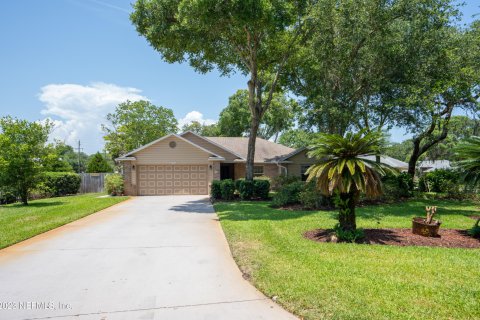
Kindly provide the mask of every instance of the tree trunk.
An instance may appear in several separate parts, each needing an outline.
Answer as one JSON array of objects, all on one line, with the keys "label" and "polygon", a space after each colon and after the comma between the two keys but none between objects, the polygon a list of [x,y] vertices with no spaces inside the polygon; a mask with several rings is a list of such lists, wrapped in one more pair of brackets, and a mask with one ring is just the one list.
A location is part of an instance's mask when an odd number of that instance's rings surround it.
[{"label": "tree trunk", "polygon": [[21,201],[23,205],[28,205],[28,192],[21,191],[20,198]]},{"label": "tree trunk", "polygon": [[257,114],[253,115],[252,113],[251,126],[250,133],[248,143],[248,149],[246,167],[246,180],[253,180],[254,174],[253,170],[254,166],[254,160],[256,140],[257,135],[259,126],[260,124],[260,120]]},{"label": "tree trunk", "polygon": [[345,231],[356,231],[356,215],[355,210],[356,204],[358,197],[358,193],[355,191],[348,193],[341,193],[340,196],[339,215],[339,224],[341,229]]},{"label": "tree trunk", "polygon": [[413,179],[415,175],[416,168],[416,164],[420,156],[420,140],[416,139],[413,141],[414,147],[412,153],[409,160],[408,167],[408,173],[411,177]]}]

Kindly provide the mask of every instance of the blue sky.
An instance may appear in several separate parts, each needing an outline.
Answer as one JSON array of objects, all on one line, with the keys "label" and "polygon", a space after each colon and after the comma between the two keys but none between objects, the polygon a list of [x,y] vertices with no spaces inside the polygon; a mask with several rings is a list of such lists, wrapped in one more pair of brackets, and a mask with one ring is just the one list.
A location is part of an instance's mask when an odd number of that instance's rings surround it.
[{"label": "blue sky", "polygon": [[[105,123],[104,116],[123,100],[147,98],[155,104],[173,109],[176,117],[184,122],[191,120],[211,122],[217,119],[220,111],[226,106],[229,96],[238,89],[246,87],[246,80],[240,75],[221,77],[215,72],[204,75],[196,73],[186,64],[169,64],[162,61],[160,55],[149,46],[145,39],[138,35],[129,20],[128,14],[131,10],[131,0],[17,0],[2,2],[0,9],[0,85],[1,91],[0,116],[10,115],[31,120],[40,120],[49,117],[55,121],[57,127],[51,136],[72,144],[79,138],[88,153],[101,149],[103,145],[100,123]],[[466,24],[470,21],[473,14],[479,12],[480,0],[468,0],[464,10]],[[395,130],[392,136],[393,140],[403,140],[403,133]]]}]

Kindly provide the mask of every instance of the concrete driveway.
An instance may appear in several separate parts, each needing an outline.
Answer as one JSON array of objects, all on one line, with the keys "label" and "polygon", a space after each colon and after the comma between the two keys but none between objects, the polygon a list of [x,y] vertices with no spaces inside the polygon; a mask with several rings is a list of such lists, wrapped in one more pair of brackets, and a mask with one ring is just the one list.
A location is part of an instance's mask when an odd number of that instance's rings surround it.
[{"label": "concrete driveway", "polygon": [[222,230],[212,207],[204,196],[170,196],[166,197],[136,197],[95,214],[0,251],[0,319],[267,319],[296,319],[260,293],[243,278],[232,258]]}]

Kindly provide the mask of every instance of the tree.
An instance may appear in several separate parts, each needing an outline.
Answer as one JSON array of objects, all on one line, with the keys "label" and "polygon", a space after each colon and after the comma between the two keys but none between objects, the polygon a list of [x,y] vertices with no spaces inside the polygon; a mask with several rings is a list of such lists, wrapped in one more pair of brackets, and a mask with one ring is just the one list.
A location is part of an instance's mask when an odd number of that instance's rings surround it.
[{"label": "tree", "polygon": [[480,137],[474,136],[461,142],[455,149],[455,151],[460,160],[455,164],[464,171],[463,180],[469,184],[473,186],[479,185],[480,181]]},{"label": "tree", "polygon": [[65,160],[55,147],[56,146],[51,144],[46,147],[46,154],[43,159],[43,164],[45,171],[52,172],[74,172],[73,168],[68,161]]},{"label": "tree", "polygon": [[[58,159],[66,162],[72,167],[74,172],[78,173],[85,172],[86,168],[86,164],[88,160],[88,155],[83,152],[79,152],[79,153],[74,150],[72,146],[66,144],[62,141],[56,139],[53,144],[49,148],[53,148],[52,153],[56,154]],[[56,171],[55,169],[51,171]]]},{"label": "tree", "polygon": [[219,136],[219,130],[217,124],[212,124],[208,125],[199,123],[201,122],[195,121],[190,122],[192,123],[186,124],[182,127],[182,132],[191,131],[199,135],[204,136]]},{"label": "tree", "polygon": [[300,129],[291,129],[282,133],[279,139],[279,143],[292,148],[297,148],[306,147],[310,145],[312,141],[316,138],[317,134]]},{"label": "tree", "polygon": [[468,111],[477,112],[479,107],[480,87],[480,75],[477,71],[480,67],[480,21],[473,22],[471,29],[461,30],[448,24],[448,20],[437,23],[436,27],[433,31],[414,36],[421,37],[422,41],[412,48],[417,54],[415,61],[418,70],[406,85],[400,86],[398,90],[403,97],[402,105],[404,109],[404,122],[409,130],[413,135],[412,143],[413,149],[409,159],[409,166],[408,173],[414,177],[416,164],[420,157],[436,145],[446,139],[449,132],[452,115],[456,109],[461,109]]},{"label": "tree", "polygon": [[279,88],[279,81],[282,77],[287,63],[309,35],[309,31],[314,24],[308,16],[315,1],[292,2],[288,1],[251,1],[237,0],[225,1],[207,0],[203,1],[183,0],[138,0],[135,4],[131,19],[136,28],[162,56],[164,60],[171,63],[188,61],[195,70],[205,74],[215,68],[223,75],[228,75],[238,71],[248,76],[248,104],[251,118],[246,166],[246,178],[252,181],[256,138],[263,116],[269,108],[274,94]]},{"label": "tree", "polygon": [[135,102],[127,101],[118,105],[114,113],[109,113],[106,118],[110,122],[109,125],[101,125],[105,133],[104,140],[106,141],[105,148],[112,157],[114,159],[128,152],[168,134],[177,132],[177,122],[171,109],[156,106],[147,101],[140,100]]},{"label": "tree", "polygon": [[337,134],[321,134],[313,143],[309,156],[316,158],[316,163],[307,170],[308,180],[316,179],[316,185],[320,192],[326,195],[338,194],[339,218],[339,226],[342,230],[351,232],[356,230],[356,217],[355,210],[361,191],[369,197],[374,197],[382,194],[381,176],[393,170],[386,165],[365,159],[363,156],[376,155],[380,153],[384,143],[383,135],[375,131],[368,132],[362,131],[357,133],[348,133],[343,137]]},{"label": "tree", "polygon": [[385,153],[386,155],[399,160],[404,161],[408,161],[409,154],[410,154],[413,148],[412,147],[412,143],[410,139],[397,143],[391,143],[387,148],[386,146]]},{"label": "tree", "polygon": [[389,103],[397,81],[406,75],[403,60],[403,36],[411,26],[411,20],[415,19],[413,12],[424,6],[428,8],[427,1],[366,1],[347,0],[343,1],[321,1],[313,14],[316,25],[314,33],[303,50],[292,59],[287,84],[292,91],[304,98],[302,103],[303,111],[298,121],[303,128],[316,130],[322,132],[342,135],[349,130],[359,130],[363,128],[380,131],[393,125],[394,120],[400,111],[396,105]]},{"label": "tree", "polygon": [[35,188],[44,169],[42,161],[47,151],[45,145],[52,126],[50,122],[41,123],[37,122],[31,122],[9,117],[4,117],[0,119],[0,185],[11,189],[21,200],[24,205],[28,205],[28,196],[30,191]]},{"label": "tree", "polygon": [[107,161],[100,153],[101,152],[98,152],[93,155],[92,155],[88,161],[87,166],[87,172],[92,173],[102,173],[113,172],[112,168]]},{"label": "tree", "polygon": [[[276,142],[280,134],[284,131],[292,127],[294,123],[294,113],[297,108],[297,104],[295,100],[289,98],[283,93],[274,93],[269,109],[265,113],[260,124],[257,135],[261,138],[268,140],[272,138]],[[220,135],[225,136],[248,136],[251,128],[251,114],[248,105],[248,90],[238,90],[235,94],[230,97],[228,106],[221,111],[218,123],[218,127]]]}]

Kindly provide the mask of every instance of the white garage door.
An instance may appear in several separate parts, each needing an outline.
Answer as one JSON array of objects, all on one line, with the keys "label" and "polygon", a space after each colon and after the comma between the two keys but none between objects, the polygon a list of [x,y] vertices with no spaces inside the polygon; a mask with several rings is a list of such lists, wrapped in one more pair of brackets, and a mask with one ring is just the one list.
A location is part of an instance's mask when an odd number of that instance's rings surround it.
[{"label": "white garage door", "polygon": [[139,177],[138,181],[139,187],[139,195],[208,195],[207,172],[207,165],[160,165],[139,165]]}]

